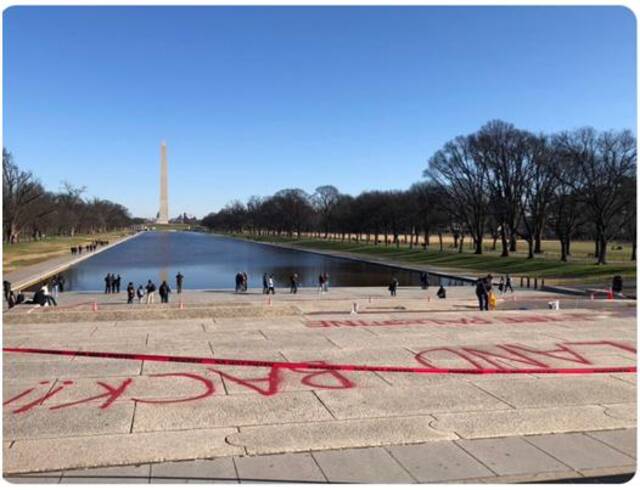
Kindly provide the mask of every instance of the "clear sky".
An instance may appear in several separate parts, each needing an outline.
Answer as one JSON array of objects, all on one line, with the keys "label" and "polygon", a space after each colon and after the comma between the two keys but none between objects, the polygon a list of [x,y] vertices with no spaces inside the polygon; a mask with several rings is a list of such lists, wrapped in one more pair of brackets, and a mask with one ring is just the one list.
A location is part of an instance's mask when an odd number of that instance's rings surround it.
[{"label": "clear sky", "polygon": [[348,194],[368,189],[406,188],[419,179],[429,157],[450,138],[473,131],[490,119],[501,118],[529,130],[549,132],[589,125],[602,129],[631,129],[636,133],[636,23],[632,12],[620,7],[457,7],[371,8],[73,7],[15,7],[4,11],[4,143],[21,166],[33,171],[49,189],[58,189],[64,180],[87,187],[87,197],[97,196],[123,203],[137,216],[155,216],[158,208],[160,141],[168,143],[170,215],[185,211],[200,216],[220,208],[231,199],[270,194],[282,188],[299,187],[311,192],[319,185],[332,184]]}]

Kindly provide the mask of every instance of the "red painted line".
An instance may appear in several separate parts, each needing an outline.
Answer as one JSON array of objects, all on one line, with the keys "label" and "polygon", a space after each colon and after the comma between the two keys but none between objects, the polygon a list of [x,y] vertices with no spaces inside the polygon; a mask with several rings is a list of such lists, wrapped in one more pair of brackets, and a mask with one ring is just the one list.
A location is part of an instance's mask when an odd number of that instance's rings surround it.
[{"label": "red painted line", "polygon": [[69,356],[162,362],[188,363],[192,364],[246,366],[261,367],[276,367],[286,369],[310,369],[344,371],[412,373],[429,374],[464,374],[479,375],[502,374],[583,374],[606,373],[636,373],[636,366],[601,367],[581,368],[544,368],[522,369],[486,369],[482,368],[472,369],[440,368],[393,366],[377,366],[297,362],[211,358],[164,355],[121,353],[25,348],[8,348],[3,348],[3,352],[30,354],[39,354]]}]

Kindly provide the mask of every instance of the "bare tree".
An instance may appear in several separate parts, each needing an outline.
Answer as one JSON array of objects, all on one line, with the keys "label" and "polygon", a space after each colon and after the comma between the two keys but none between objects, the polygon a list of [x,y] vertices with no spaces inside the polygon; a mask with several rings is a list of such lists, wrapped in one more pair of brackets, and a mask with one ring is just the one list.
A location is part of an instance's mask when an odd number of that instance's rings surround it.
[{"label": "bare tree", "polygon": [[622,212],[626,204],[623,189],[626,181],[634,176],[636,171],[636,140],[630,131],[615,132],[611,131],[599,133],[592,128],[583,128],[572,132],[565,132],[556,137],[556,146],[563,162],[569,165],[573,170],[572,174],[564,177],[563,183],[573,189],[584,203],[596,232],[597,252],[597,264],[607,264],[607,243],[614,237],[621,223]]}]

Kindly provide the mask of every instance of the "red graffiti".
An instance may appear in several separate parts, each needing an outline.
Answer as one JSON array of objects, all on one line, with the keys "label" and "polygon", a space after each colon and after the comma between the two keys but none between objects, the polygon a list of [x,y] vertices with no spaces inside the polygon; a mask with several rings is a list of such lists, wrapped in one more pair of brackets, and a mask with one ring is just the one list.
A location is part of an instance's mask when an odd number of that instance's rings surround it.
[{"label": "red graffiti", "polygon": [[132,378],[128,378],[115,388],[106,383],[98,381],[96,383],[103,388],[107,392],[80,400],[63,404],[50,407],[50,410],[56,410],[58,409],[85,403],[103,398],[106,398],[105,402],[99,407],[102,409],[106,409],[119,398],[121,397],[132,382]]},{"label": "red graffiti", "polygon": [[[236,377],[228,374],[218,369],[212,368],[207,368],[212,372],[219,374],[223,379],[228,380],[257,392],[258,393],[265,396],[270,396],[279,392],[280,384],[282,380],[281,368],[277,366],[272,366],[267,376],[262,378],[253,378],[245,379]],[[266,387],[262,387],[256,383],[266,383]]]},{"label": "red graffiti", "polygon": [[536,367],[552,369],[553,365],[549,363],[550,359],[592,366],[594,363],[582,353],[575,350],[579,346],[608,346],[614,349],[621,349],[627,352],[636,353],[636,349],[621,343],[612,341],[590,341],[586,342],[568,342],[556,343],[554,349],[544,350],[523,345],[511,344],[499,344],[485,348],[461,347],[439,347],[427,349],[418,353],[415,358],[421,365],[436,369],[435,360],[429,358],[429,354],[446,352],[450,354],[448,360],[457,364],[470,365],[477,369],[483,369],[489,367],[501,369],[506,368],[511,368],[513,363],[518,363]]},{"label": "red graffiti", "polygon": [[131,398],[132,401],[143,403],[151,403],[160,404],[179,403],[199,400],[211,396],[215,391],[215,387],[212,381],[202,376],[191,373],[164,373],[160,374],[154,374],[149,377],[170,377],[168,376],[184,377],[196,380],[200,382],[204,385],[205,389],[203,392],[195,396],[185,398],[165,400],[167,399],[159,400],[147,400],[135,398]]},{"label": "red graffiti", "polygon": [[567,313],[563,314],[550,316],[539,315],[507,316],[488,318],[483,318],[479,316],[473,316],[444,319],[410,318],[404,319],[382,320],[311,320],[306,322],[305,325],[310,328],[357,327],[395,327],[420,325],[443,326],[491,325],[496,324],[546,323],[555,323],[567,321],[593,321],[598,319],[597,315],[589,313]]}]

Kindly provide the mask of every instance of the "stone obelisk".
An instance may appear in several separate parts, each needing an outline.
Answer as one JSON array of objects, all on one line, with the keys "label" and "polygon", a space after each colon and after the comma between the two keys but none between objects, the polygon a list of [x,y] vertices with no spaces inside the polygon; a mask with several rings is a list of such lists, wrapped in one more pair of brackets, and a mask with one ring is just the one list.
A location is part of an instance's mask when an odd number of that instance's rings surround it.
[{"label": "stone obelisk", "polygon": [[169,220],[168,201],[168,178],[167,171],[168,167],[167,160],[166,143],[163,141],[161,145],[160,191],[160,204],[159,213],[157,221],[158,224],[168,224]]}]

